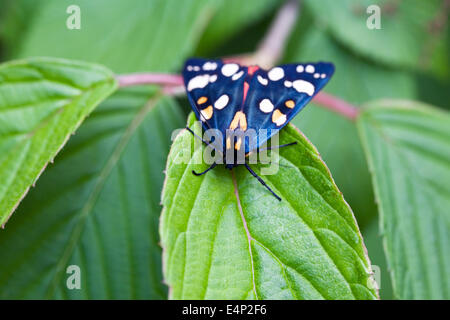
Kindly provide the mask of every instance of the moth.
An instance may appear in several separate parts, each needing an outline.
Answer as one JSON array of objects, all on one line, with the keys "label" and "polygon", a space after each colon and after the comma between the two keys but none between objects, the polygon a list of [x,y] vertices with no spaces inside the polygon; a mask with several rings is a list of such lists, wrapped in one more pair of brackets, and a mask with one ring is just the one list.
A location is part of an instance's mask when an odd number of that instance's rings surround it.
[{"label": "moth", "polygon": [[[330,79],[334,72],[334,64],[326,62],[291,64],[280,65],[268,70],[263,69],[256,65],[246,66],[217,59],[213,60],[196,58],[186,60],[182,74],[187,94],[190,104],[196,116],[202,123],[203,129],[207,131],[214,130],[222,135],[218,138],[206,140],[196,135],[188,126],[187,129],[208,145],[214,144],[216,150],[223,155],[223,162],[228,169],[243,164],[250,173],[280,201],[280,197],[252,170],[247,161],[237,161],[236,153],[241,152],[247,156],[252,152],[256,151],[275,134],[293,119],[298,112],[321,90]],[[192,171],[196,175],[203,175],[217,166],[218,162],[213,162],[209,168],[199,173]],[[278,148],[289,146],[297,142],[276,146]],[[227,156],[231,152],[234,156]]]}]

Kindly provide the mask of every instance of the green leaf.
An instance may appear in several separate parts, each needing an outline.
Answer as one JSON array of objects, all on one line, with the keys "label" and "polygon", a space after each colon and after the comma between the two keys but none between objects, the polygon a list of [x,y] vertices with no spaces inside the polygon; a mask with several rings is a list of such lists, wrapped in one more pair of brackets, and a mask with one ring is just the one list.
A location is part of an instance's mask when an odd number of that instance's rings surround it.
[{"label": "green leaf", "polygon": [[[301,129],[318,149],[322,157],[328,165],[339,188],[352,208],[362,229],[376,216],[376,208],[368,169],[355,124],[337,114],[311,103],[298,115],[294,118],[293,123]],[[324,91],[335,95],[357,106],[368,101],[381,97],[398,98],[416,98],[414,79],[404,72],[391,70],[369,64],[360,58],[351,55],[339,46],[325,33],[317,29],[309,31],[304,37],[304,41],[291,42],[285,62],[329,61],[335,64],[336,70],[332,78],[325,88]],[[302,31],[306,27],[302,22],[308,24],[308,20],[301,20],[292,39],[297,39]],[[302,19],[306,19],[306,15],[302,15]]]},{"label": "green leaf", "polygon": [[[385,0],[344,0],[340,1],[330,0],[308,0],[304,3],[316,16],[319,24],[325,25],[331,33],[345,45],[366,56],[389,65],[432,70],[442,76],[448,75],[450,68],[448,60],[448,48],[445,44],[447,29],[445,25],[437,27],[432,20],[445,19],[445,13],[442,18],[444,3],[439,0],[424,1],[420,0],[401,1]],[[372,5],[377,5],[380,9],[380,15],[381,29],[368,29],[366,22],[373,13],[366,13],[367,8]]]},{"label": "green leaf", "polygon": [[[173,99],[165,99],[147,87],[121,90],[100,105],[83,124],[31,191],[0,235],[0,298],[143,299],[164,299],[167,295],[166,286],[162,283],[161,264],[161,249],[158,243],[157,223],[161,209],[160,200],[164,167],[169,149],[171,133],[174,129],[185,126],[185,114]],[[149,71],[175,72],[195,44],[211,11],[213,1],[181,1],[175,0],[133,1],[133,5],[119,1],[49,1],[44,2],[25,39],[21,56],[40,54],[76,58],[105,63],[116,72]],[[82,30],[65,30],[66,10],[68,4],[79,4],[82,12]],[[68,290],[66,268],[73,263],[81,268],[81,290]]]},{"label": "green leaf", "polygon": [[[24,38],[24,42],[19,57],[40,56],[55,56],[100,63],[110,68],[116,73],[125,73],[151,71],[158,71],[165,72],[181,66],[183,57],[192,52],[202,32],[211,18],[217,5],[217,0],[180,1],[176,0],[133,0],[132,6],[128,1],[114,0],[48,0],[40,4],[41,8],[38,15],[33,20]],[[66,21],[69,16],[66,12],[67,7],[74,4],[79,5],[81,12],[81,30],[71,30],[66,27]]]},{"label": "green leaf", "polygon": [[[165,299],[166,289],[162,282],[161,265],[161,251],[158,245],[158,217],[163,168],[166,160],[170,138],[173,129],[182,126],[184,118],[175,102],[141,90],[133,89],[119,92],[98,107],[72,138],[53,164],[40,179],[36,187],[25,200],[4,231],[0,233],[0,260],[2,264],[0,275],[0,298],[122,299]],[[66,286],[67,279],[66,268],[71,265],[78,265],[81,271],[81,290],[69,290]]]},{"label": "green leaf", "polygon": [[416,102],[388,100],[371,103],[358,119],[358,126],[372,173],[375,192],[379,204],[380,222],[380,230],[384,238],[386,255],[392,274],[394,294],[400,299],[450,299],[450,275],[448,267],[450,263],[450,217],[449,213],[450,199],[450,118],[448,113]]},{"label": "green leaf", "polygon": [[0,65],[0,182],[0,224],[4,225],[6,221],[30,187],[37,179],[49,161],[51,161],[88,114],[116,88],[116,82],[111,72],[101,66],[78,62],[56,59],[39,58],[20,61],[16,61]]},{"label": "green leaf", "polygon": [[[291,125],[280,133],[280,143],[297,141],[299,145],[281,150],[279,161],[281,165],[277,174],[262,176],[266,181],[283,199],[280,203],[242,167],[228,171],[222,165],[201,177],[194,176],[190,171],[206,169],[207,164],[195,164],[202,149],[193,150],[194,139],[188,131],[184,130],[178,135],[171,149],[167,165],[160,230],[163,249],[164,273],[173,299],[376,299],[376,293],[371,284],[370,267],[359,231],[352,213],[333,181],[327,168],[310,142]],[[192,113],[188,123],[192,125],[194,118]],[[253,165],[259,174],[261,167]],[[195,130],[199,132],[200,126],[196,123]]]}]

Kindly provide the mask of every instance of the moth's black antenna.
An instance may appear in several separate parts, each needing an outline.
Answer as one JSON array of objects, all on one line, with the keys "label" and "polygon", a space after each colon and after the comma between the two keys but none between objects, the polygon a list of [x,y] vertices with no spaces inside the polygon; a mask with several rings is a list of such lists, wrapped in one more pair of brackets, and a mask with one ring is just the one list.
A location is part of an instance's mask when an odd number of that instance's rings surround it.
[{"label": "moth's black antenna", "polygon": [[214,162],[209,168],[204,171],[200,173],[198,173],[193,170],[192,171],[193,174],[197,176],[199,176],[203,175],[209,171],[217,166],[217,163]]},{"label": "moth's black antenna", "polygon": [[258,151],[267,150],[277,149],[293,145],[296,145],[297,144],[296,140],[295,142],[293,142],[285,144],[280,145],[272,146],[265,148],[258,149]]},{"label": "moth's black antenna", "polygon": [[248,171],[264,186],[280,201],[282,200],[261,178],[251,169],[247,163],[244,164]]},{"label": "moth's black antenna", "polygon": [[208,142],[198,135],[192,130],[187,126],[186,125],[186,129],[195,137],[204,143],[207,147],[211,145],[212,145],[213,149],[217,151],[222,154],[222,153],[212,141]]}]

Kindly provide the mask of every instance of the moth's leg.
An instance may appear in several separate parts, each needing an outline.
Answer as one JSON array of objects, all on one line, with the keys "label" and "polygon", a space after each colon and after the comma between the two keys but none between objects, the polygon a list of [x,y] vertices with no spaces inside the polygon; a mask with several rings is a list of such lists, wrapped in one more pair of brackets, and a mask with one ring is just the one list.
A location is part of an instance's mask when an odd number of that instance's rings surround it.
[{"label": "moth's leg", "polygon": [[214,162],[209,168],[204,171],[200,173],[198,173],[193,170],[192,171],[193,174],[197,176],[200,176],[205,174],[209,171],[217,166],[217,163]]},{"label": "moth's leg", "polygon": [[244,164],[247,169],[258,181],[272,193],[275,197],[276,198],[280,201],[281,201],[281,198],[265,183],[263,179],[258,176],[250,167],[246,162],[245,164]]},{"label": "moth's leg", "polygon": [[187,126],[186,125],[186,129],[195,137],[203,142],[206,146],[206,147],[210,146],[215,150],[222,154],[222,153],[218,147],[211,141],[209,142],[203,139],[199,136],[192,130]]},{"label": "moth's leg", "polygon": [[193,130],[191,130],[187,125],[186,128],[192,135],[200,140],[207,145],[208,145],[212,142],[209,142],[205,141],[202,137],[198,136]]},{"label": "moth's leg", "polygon": [[259,151],[266,150],[270,150],[277,149],[293,145],[296,145],[297,143],[296,141],[294,142],[289,143],[276,146],[271,146],[267,148],[263,148],[259,149]]}]

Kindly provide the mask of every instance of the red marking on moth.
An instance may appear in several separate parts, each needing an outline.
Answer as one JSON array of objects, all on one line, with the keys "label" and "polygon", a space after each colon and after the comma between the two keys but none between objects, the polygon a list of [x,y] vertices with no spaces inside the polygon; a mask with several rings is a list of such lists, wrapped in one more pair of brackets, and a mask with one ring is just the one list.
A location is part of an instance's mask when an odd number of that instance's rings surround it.
[{"label": "red marking on moth", "polygon": [[246,82],[244,82],[243,98],[242,105],[244,104],[249,88],[249,84]]},{"label": "red marking on moth", "polygon": [[255,65],[251,65],[253,66],[249,66],[248,69],[248,75],[252,76],[254,73],[255,72],[259,69],[259,66]]}]

